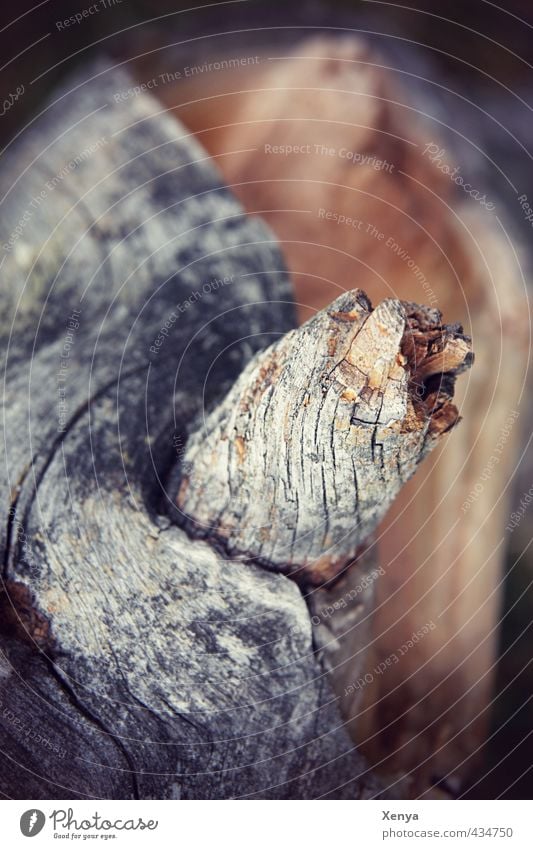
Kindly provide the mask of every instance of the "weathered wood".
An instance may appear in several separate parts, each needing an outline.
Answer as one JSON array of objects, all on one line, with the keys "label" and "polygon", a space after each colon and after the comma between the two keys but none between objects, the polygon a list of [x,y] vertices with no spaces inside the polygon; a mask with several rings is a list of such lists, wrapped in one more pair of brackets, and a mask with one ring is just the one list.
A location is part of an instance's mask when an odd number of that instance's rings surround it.
[{"label": "weathered wood", "polygon": [[380,790],[344,729],[335,698],[314,649],[310,614],[297,585],[286,577],[224,556],[169,522],[167,476],[192,422],[219,402],[253,356],[295,325],[291,295],[276,241],[261,222],[247,216],[221,183],[203,151],[180,125],[143,94],[118,104],[113,94],[133,84],[125,73],[98,64],[68,83],[45,114],[4,159],[0,176],[3,245],[0,336],[5,347],[3,429],[5,457],[0,476],[3,563],[1,700],[2,762],[0,793],[14,798],[295,798],[375,796]]},{"label": "weathered wood", "polygon": [[451,402],[456,376],[471,363],[470,345],[459,326],[443,326],[439,312],[388,299],[373,309],[364,292],[357,290],[342,295],[325,310],[254,357],[225,399],[205,420],[201,420],[185,446],[177,502],[180,517],[191,536],[215,540],[228,555],[247,557],[289,575],[298,581],[320,585],[336,577],[357,556],[402,487],[420,463],[457,421],[458,411]]},{"label": "weathered wood", "polygon": [[[414,796],[441,782],[456,791],[469,772],[478,773],[477,760],[490,720],[501,596],[504,528],[510,511],[511,478],[524,421],[518,419],[528,359],[528,306],[524,291],[524,263],[516,244],[517,228],[507,225],[506,199],[486,177],[492,163],[482,157],[491,117],[454,91],[421,52],[383,36],[357,37],[361,21],[353,16],[264,12],[263,21],[249,18],[247,5],[241,12],[242,32],[234,36],[212,21],[209,39],[188,44],[188,64],[220,57],[259,56],[259,63],[242,69],[201,74],[158,89],[157,94],[192,129],[216,158],[227,181],[250,212],[261,214],[277,234],[292,276],[300,316],[303,320],[357,282],[376,303],[389,296],[437,305],[445,315],[461,321],[474,341],[478,365],[458,389],[457,403],[465,421],[404,488],[379,532],[380,562],[387,572],[378,580],[370,670],[391,656],[429,619],[439,626],[365,689],[366,708],[353,722],[372,759],[393,774],[409,775]],[[141,79],[181,65],[171,50],[144,59]],[[449,177],[459,163],[463,179],[495,212],[477,202]],[[308,27],[334,28],[318,38],[308,38]],[[433,162],[425,150],[432,144],[446,153]],[[183,38],[207,31],[207,14],[195,32],[193,25]],[[470,138],[483,139],[477,148]]]},{"label": "weathered wood", "polygon": [[[206,539],[227,555],[283,572],[303,586],[312,615],[315,646],[327,668],[342,711],[356,736],[368,666],[367,651],[372,642],[375,582],[387,572],[377,565],[372,535],[397,493],[423,460],[457,422],[458,412],[451,402],[456,376],[471,363],[470,345],[459,327],[443,327],[438,311],[392,300],[386,301],[373,310],[364,292],[357,290],[342,295],[325,310],[254,357],[226,397],[206,418],[203,414],[192,429],[180,459],[174,484],[179,522],[193,539]],[[395,785],[395,794],[408,794],[410,786],[401,780]],[[390,657],[382,666],[377,675],[390,666]],[[436,627],[424,625],[424,636]]]}]

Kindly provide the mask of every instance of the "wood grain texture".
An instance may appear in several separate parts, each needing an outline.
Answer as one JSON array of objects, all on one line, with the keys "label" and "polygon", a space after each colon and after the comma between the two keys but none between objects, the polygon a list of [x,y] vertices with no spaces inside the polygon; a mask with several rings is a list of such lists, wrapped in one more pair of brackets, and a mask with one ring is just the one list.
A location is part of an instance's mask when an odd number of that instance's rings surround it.
[{"label": "wood grain texture", "polygon": [[[448,319],[459,320],[473,339],[477,366],[458,387],[456,402],[465,420],[403,489],[379,531],[380,562],[387,572],[378,582],[370,669],[392,656],[421,625],[434,620],[439,626],[365,691],[366,707],[354,724],[372,759],[393,774],[410,775],[414,796],[450,777],[455,792],[470,775],[478,776],[480,755],[490,722],[505,549],[504,528],[510,512],[517,451],[530,422],[522,414],[529,353],[528,260],[509,212],[520,217],[515,195],[504,192],[493,162],[484,153],[486,140],[498,129],[469,92],[457,91],[420,49],[376,32],[361,34],[361,18],[351,13],[280,14],[255,8],[241,11],[242,33],[228,35],[218,20],[210,20],[209,39],[189,42],[188,64],[199,63],[209,49],[211,56],[260,56],[258,66],[196,77],[159,88],[158,95],[194,131],[220,163],[225,178],[249,211],[262,216],[276,232],[291,272],[301,321],[357,283],[375,303],[389,297],[436,305]],[[469,195],[448,176],[459,166],[463,181],[496,209],[492,212]],[[158,72],[178,64],[167,52],[158,55]],[[145,80],[154,74],[154,60],[145,59],[140,71]],[[429,144],[446,151],[433,162],[424,151]]]},{"label": "wood grain texture", "polygon": [[362,290],[354,290],[337,298],[329,307],[254,357],[222,403],[192,431],[184,450],[177,502],[179,517],[191,536],[215,540],[229,555],[247,557],[291,576],[300,583],[320,585],[334,578],[358,555],[400,490],[424,458],[458,420],[457,410],[452,403],[456,375],[468,368],[472,359],[470,344],[459,326],[445,326],[438,311],[390,299],[373,308]]},{"label": "wood grain texture", "polygon": [[[169,521],[166,477],[191,422],[223,397],[252,356],[295,325],[284,265],[272,235],[260,221],[247,217],[183,127],[145,95],[117,105],[113,94],[133,84],[128,75],[99,63],[68,82],[47,111],[4,158],[0,179],[4,208],[1,307],[4,378],[1,548],[3,553],[0,793],[13,798],[356,798],[381,792],[345,731],[336,701],[314,646],[309,611],[297,585],[283,576],[223,556],[202,540],[194,541]],[[77,161],[90,144],[96,149]]]}]

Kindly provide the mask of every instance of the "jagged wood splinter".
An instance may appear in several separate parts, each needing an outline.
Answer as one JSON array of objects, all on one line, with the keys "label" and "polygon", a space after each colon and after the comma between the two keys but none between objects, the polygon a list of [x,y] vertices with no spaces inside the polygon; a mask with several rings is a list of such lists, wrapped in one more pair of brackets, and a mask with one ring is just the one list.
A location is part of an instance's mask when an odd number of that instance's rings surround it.
[{"label": "jagged wood splinter", "polygon": [[443,325],[440,311],[395,300],[385,300],[374,311],[365,293],[355,289],[340,296],[333,304],[253,358],[223,402],[190,435],[182,460],[182,476],[176,500],[182,522],[192,536],[211,539],[231,556],[250,558],[311,584],[320,584],[333,578],[357,555],[402,486],[437,442],[458,420],[457,408],[451,403],[456,375],[469,366],[472,360],[470,342],[459,325]]}]

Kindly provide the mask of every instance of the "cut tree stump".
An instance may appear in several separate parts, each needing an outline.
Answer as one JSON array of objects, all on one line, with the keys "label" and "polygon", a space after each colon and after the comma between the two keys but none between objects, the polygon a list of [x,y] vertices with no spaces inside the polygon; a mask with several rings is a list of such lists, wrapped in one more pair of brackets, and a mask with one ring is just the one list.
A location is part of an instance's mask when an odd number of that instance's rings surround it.
[{"label": "cut tree stump", "polygon": [[[220,181],[202,147],[150,97],[141,95],[118,102],[115,95],[134,84],[128,75],[101,62],[72,79],[4,157],[0,179],[2,202],[2,336],[4,356],[2,503],[3,588],[0,620],[2,764],[0,791],[10,798],[372,798],[384,792],[347,735],[328,671],[339,665],[356,671],[353,614],[364,600],[370,613],[374,571],[352,559],[402,483],[458,415],[451,401],[455,373],[470,363],[469,345],[457,326],[442,326],[438,312],[391,300],[373,310],[363,293],[349,293],[297,331],[291,291],[275,238],[258,219],[248,216]],[[283,479],[288,494],[308,499],[315,513],[296,521],[294,538],[278,523],[280,534],[252,535],[253,511],[246,511],[243,486],[257,472],[249,440],[262,444],[281,473],[280,415],[295,416],[295,455],[312,464],[312,442],[299,415],[298,392],[308,391],[307,415],[327,464],[351,456],[353,463],[331,474],[326,499],[342,510],[324,542],[324,491],[314,492],[315,473]],[[211,479],[200,444],[203,418],[213,430],[203,444],[215,454]],[[331,623],[324,610],[355,598],[350,625],[343,612]],[[268,396],[277,416],[262,433],[259,415]],[[286,575],[285,542],[300,574],[300,585]],[[173,500],[176,484],[187,523],[178,528]],[[354,470],[374,486],[367,494],[354,489]],[[265,479],[259,513],[272,494],[272,482]],[[242,486],[225,506],[224,486]],[[358,657],[366,650],[365,627],[359,629]],[[214,534],[192,533],[204,518]],[[239,531],[232,509],[250,520]],[[210,513],[218,502],[223,529]],[[337,556],[326,561],[322,555],[335,545]],[[351,633],[350,645],[341,642],[343,627]],[[312,586],[325,575],[331,580],[324,588]],[[237,440],[227,428],[236,415]],[[354,532],[356,506],[362,523]]]}]

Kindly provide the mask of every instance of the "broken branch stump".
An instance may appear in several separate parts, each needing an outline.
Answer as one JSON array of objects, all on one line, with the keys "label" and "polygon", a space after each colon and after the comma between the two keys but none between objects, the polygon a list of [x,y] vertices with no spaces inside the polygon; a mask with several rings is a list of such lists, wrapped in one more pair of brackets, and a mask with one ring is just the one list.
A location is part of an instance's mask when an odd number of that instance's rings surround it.
[{"label": "broken branch stump", "polygon": [[182,523],[192,536],[215,541],[230,556],[247,557],[305,583],[321,584],[334,578],[361,550],[399,491],[434,445],[457,422],[458,414],[452,402],[455,377],[471,363],[470,343],[459,326],[443,326],[439,311],[390,299],[373,308],[363,291],[354,290],[343,295],[298,330],[294,330],[254,358],[224,400],[190,436],[183,455],[183,474],[176,500]]}]

